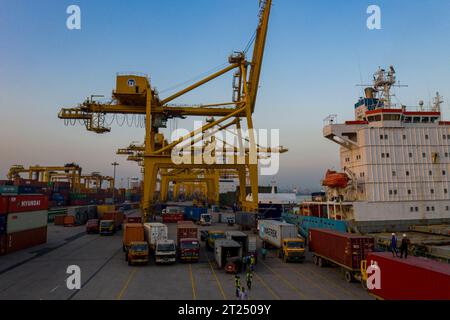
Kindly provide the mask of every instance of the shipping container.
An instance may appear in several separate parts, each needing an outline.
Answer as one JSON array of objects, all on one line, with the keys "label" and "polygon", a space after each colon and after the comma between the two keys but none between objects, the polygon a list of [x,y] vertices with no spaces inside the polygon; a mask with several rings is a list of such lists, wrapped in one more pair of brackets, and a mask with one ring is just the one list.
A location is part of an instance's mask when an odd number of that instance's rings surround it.
[{"label": "shipping container", "polygon": [[222,223],[228,223],[230,219],[234,224],[235,222],[235,213],[233,212],[223,212],[219,214],[219,222]]},{"label": "shipping container", "polygon": [[6,234],[7,232],[7,216],[5,215],[0,215],[0,235]]},{"label": "shipping container", "polygon": [[115,205],[98,205],[97,208],[97,212],[101,220],[102,216],[105,212],[109,212],[117,210]]},{"label": "shipping container", "polygon": [[198,239],[198,228],[195,224],[190,221],[186,222],[182,221],[184,222],[178,222],[177,227],[177,243],[179,244],[181,239]]},{"label": "shipping container", "polygon": [[0,235],[0,256],[5,255],[7,253],[6,250],[6,243],[7,235]]},{"label": "shipping container", "polygon": [[153,249],[154,249],[157,241],[163,240],[167,240],[168,238],[168,227],[165,225],[161,223],[145,223],[144,225],[145,239],[149,244],[149,246]]},{"label": "shipping container", "polygon": [[215,241],[214,247],[215,259],[217,264],[219,268],[224,268],[231,259],[235,259],[241,263],[243,254],[243,249],[241,245],[235,241],[226,239],[219,239]]},{"label": "shipping container", "polygon": [[197,222],[200,221],[201,217],[202,214],[206,214],[207,212],[207,208],[199,207],[185,207],[184,210],[184,218],[185,220],[189,220]]},{"label": "shipping container", "polygon": [[387,300],[450,300],[450,264],[436,261],[425,258],[412,256],[405,259],[393,257],[391,253],[385,252],[371,252],[366,259],[368,267],[374,263],[378,266],[380,273],[380,289],[373,289],[368,291],[379,298]]},{"label": "shipping container", "polygon": [[345,274],[346,279],[348,282],[352,281],[356,271],[359,272],[361,268],[361,261],[366,259],[368,254],[374,250],[374,239],[370,237],[324,229],[309,229],[309,248],[310,252],[313,252],[313,262],[320,266],[323,266],[327,263],[332,263],[340,266],[347,270]]},{"label": "shipping container", "polygon": [[49,206],[48,197],[43,195],[19,195],[17,196],[13,196],[9,197],[8,212],[11,213],[20,212],[33,211],[48,210]]},{"label": "shipping container", "polygon": [[19,232],[27,230],[38,229],[47,226],[48,214],[47,210],[42,210],[40,211],[22,212],[16,213],[12,213],[8,214],[7,219],[7,234]]},{"label": "shipping container", "polygon": [[7,195],[17,195],[18,191],[18,187],[17,186],[3,185],[4,186],[0,186],[0,194]]},{"label": "shipping container", "polygon": [[114,223],[116,230],[118,230],[122,228],[123,221],[124,219],[124,215],[122,212],[118,211],[113,211],[111,212],[105,212],[103,215],[101,220],[110,220],[114,221]]},{"label": "shipping container", "polygon": [[54,216],[54,225],[64,226],[64,223],[66,215],[58,215]]},{"label": "shipping container", "polygon": [[0,215],[5,215],[8,211],[9,197],[5,196],[0,196]]},{"label": "shipping container", "polygon": [[29,248],[42,244],[47,243],[47,227],[43,227],[36,229],[26,230],[19,232],[11,233],[6,235],[6,254]]},{"label": "shipping container", "polygon": [[131,242],[136,241],[142,242],[145,238],[144,231],[144,225],[141,223],[127,223],[124,225],[123,240],[123,248],[125,252],[126,248],[130,245]]},{"label": "shipping container", "polygon": [[182,213],[165,213],[161,215],[163,223],[176,223],[184,220],[184,214]]},{"label": "shipping container", "polygon": [[63,221],[64,227],[71,227],[76,226],[76,224],[75,217],[73,216],[64,216]]},{"label": "shipping container", "polygon": [[292,224],[287,223],[273,220],[259,220],[258,223],[259,236],[264,242],[269,244],[277,248],[281,248],[284,239],[293,239],[298,238],[298,231],[296,226]]}]

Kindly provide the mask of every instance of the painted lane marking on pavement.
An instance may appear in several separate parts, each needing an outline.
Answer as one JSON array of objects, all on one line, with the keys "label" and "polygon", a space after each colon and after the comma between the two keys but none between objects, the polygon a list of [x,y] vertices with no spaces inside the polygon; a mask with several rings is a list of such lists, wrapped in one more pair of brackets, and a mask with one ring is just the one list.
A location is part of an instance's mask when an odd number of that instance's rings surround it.
[{"label": "painted lane marking on pavement", "polygon": [[277,277],[280,279],[285,283],[294,291],[302,298],[300,299],[307,299],[304,293],[303,293],[294,286],[286,279],[277,273],[264,262],[261,263]]},{"label": "painted lane marking on pavement", "polygon": [[116,300],[121,300],[130,283],[132,279],[136,273],[138,269],[136,268],[134,268],[130,273],[126,281],[118,295],[117,294]]},{"label": "painted lane marking on pavement", "polygon": [[56,286],[56,287],[49,291],[49,293],[53,293],[58,287],[59,289],[59,285]]},{"label": "painted lane marking on pavement", "polygon": [[189,271],[191,282],[193,298],[195,300],[197,300],[196,293],[195,281],[193,276],[192,267],[190,263],[189,266]]},{"label": "painted lane marking on pavement", "polygon": [[282,299],[270,288],[270,286],[261,278],[263,277],[259,276],[256,272],[254,273],[256,277],[271,294],[275,299],[280,300]]},{"label": "painted lane marking on pavement", "polygon": [[288,266],[288,269],[292,271],[302,278],[303,279],[304,279],[315,287],[321,291],[325,292],[327,295],[332,297],[333,299],[338,300],[339,298],[334,294],[330,291],[321,285],[317,283],[317,284],[306,276],[300,272],[300,271]]},{"label": "painted lane marking on pavement", "polygon": [[327,277],[324,276],[317,271],[316,271],[314,266],[310,267],[308,267],[309,271],[310,271],[314,274],[320,277],[326,281],[333,283],[336,287],[338,287],[349,294],[355,297],[359,298],[358,295],[357,295],[344,286],[339,282],[334,279]]},{"label": "painted lane marking on pavement", "polygon": [[228,300],[223,289],[221,284],[214,269],[212,264],[209,258],[210,257],[207,257],[209,265],[214,276],[217,284],[218,284],[219,289],[224,299],[224,300]]}]

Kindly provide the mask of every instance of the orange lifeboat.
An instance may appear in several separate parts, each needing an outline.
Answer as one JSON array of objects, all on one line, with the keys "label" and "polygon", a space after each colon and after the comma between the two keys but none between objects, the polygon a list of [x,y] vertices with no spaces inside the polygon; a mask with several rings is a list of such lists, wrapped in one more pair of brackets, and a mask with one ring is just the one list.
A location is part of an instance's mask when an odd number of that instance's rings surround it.
[{"label": "orange lifeboat", "polygon": [[323,181],[322,180],[322,185],[327,187],[334,188],[346,188],[350,180],[346,173],[339,173],[335,171],[328,170]]}]

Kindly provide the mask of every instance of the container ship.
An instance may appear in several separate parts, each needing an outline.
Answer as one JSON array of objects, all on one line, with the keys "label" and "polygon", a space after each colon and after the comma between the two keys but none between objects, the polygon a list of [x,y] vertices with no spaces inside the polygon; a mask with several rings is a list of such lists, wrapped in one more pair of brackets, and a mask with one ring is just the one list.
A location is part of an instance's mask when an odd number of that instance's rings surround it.
[{"label": "container ship", "polygon": [[338,207],[331,218],[353,221],[363,231],[380,231],[393,227],[404,229],[412,225],[425,224],[441,224],[450,222],[450,157],[450,121],[443,121],[441,113],[442,97],[437,93],[432,105],[426,108],[421,100],[418,107],[409,107],[393,104],[391,88],[396,86],[395,69],[391,66],[388,71],[380,68],[374,75],[373,86],[365,87],[365,97],[359,99],[355,106],[355,119],[344,123],[336,123],[336,115],[328,116],[323,131],[324,137],[340,145],[340,154],[341,172],[328,171],[322,183],[327,191],[328,206]]}]

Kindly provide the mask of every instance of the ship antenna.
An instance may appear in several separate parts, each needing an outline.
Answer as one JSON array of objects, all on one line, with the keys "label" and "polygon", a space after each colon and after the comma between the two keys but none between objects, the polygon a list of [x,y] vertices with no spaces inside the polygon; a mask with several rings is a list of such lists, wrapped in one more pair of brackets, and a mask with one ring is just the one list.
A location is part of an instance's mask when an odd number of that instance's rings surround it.
[{"label": "ship antenna", "polygon": [[439,92],[436,92],[436,95],[434,99],[433,100],[433,111],[437,112],[441,112],[441,105],[444,101],[441,99],[444,97],[440,96]]}]

